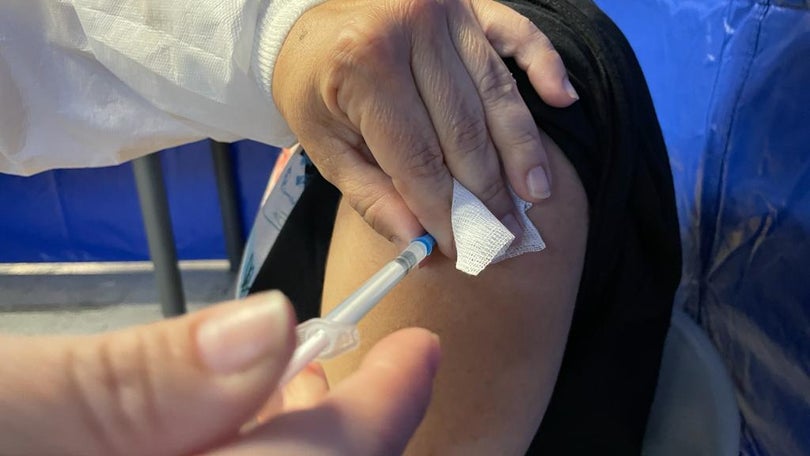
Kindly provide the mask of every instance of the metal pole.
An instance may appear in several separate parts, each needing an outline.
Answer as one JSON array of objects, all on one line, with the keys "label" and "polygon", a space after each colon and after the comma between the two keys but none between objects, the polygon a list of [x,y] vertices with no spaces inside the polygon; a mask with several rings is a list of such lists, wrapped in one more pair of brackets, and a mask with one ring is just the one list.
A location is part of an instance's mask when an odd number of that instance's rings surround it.
[{"label": "metal pole", "polygon": [[163,315],[167,317],[184,314],[186,310],[181,278],[179,270],[164,180],[158,153],[154,153],[134,160],[132,164],[148,242],[150,256],[153,261]]},{"label": "metal pole", "polygon": [[217,186],[227,253],[230,265],[230,269],[233,273],[238,270],[244,246],[243,229],[239,211],[232,160],[229,144],[218,142],[211,139],[211,149],[214,163]]}]

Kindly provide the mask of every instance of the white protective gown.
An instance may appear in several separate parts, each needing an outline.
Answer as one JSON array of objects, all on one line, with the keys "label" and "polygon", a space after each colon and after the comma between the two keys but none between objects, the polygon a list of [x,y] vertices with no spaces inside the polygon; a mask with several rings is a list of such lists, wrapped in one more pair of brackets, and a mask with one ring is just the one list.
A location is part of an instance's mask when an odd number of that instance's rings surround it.
[{"label": "white protective gown", "polygon": [[324,0],[0,0],[0,172],[27,175],[48,169],[113,165],[165,148],[209,137],[228,142],[244,138],[280,146],[290,145],[296,140],[272,101],[270,89],[272,70],[282,42],[300,14]]}]

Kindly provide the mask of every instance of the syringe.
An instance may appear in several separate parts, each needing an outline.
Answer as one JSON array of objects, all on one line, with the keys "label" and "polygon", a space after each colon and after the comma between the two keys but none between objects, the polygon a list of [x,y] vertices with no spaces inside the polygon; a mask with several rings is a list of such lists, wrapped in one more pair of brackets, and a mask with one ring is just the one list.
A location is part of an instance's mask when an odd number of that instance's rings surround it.
[{"label": "syringe", "polygon": [[284,385],[315,359],[329,359],[353,349],[360,343],[356,325],[379,301],[417,265],[431,253],[435,245],[435,240],[431,235],[427,234],[413,240],[399,256],[384,266],[353,293],[323,318],[314,318],[300,324],[296,328],[298,345],[279,383],[280,387]]}]

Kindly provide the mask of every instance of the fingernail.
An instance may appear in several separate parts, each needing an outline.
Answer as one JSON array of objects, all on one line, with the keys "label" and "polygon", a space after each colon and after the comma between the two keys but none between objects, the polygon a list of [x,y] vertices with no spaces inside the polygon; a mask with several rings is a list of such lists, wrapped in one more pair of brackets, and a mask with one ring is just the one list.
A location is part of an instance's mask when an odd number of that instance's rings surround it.
[{"label": "fingernail", "polygon": [[514,215],[510,213],[505,216],[500,220],[503,225],[514,235],[516,241],[522,234],[523,230],[522,226],[518,220]]},{"label": "fingernail", "polygon": [[575,100],[579,100],[579,96],[569,79],[567,75],[564,78],[563,85],[566,92],[571,98]]},{"label": "fingernail", "polygon": [[272,292],[243,303],[244,304],[231,311],[213,315],[199,326],[196,336],[198,348],[202,362],[211,370],[220,374],[232,374],[247,370],[272,353],[286,348],[286,341],[289,336],[289,318],[286,299],[280,292]]},{"label": "fingernail", "polygon": [[527,180],[527,184],[530,195],[534,198],[539,200],[546,199],[551,196],[551,192],[549,179],[545,169],[541,166],[537,166],[528,173]]}]

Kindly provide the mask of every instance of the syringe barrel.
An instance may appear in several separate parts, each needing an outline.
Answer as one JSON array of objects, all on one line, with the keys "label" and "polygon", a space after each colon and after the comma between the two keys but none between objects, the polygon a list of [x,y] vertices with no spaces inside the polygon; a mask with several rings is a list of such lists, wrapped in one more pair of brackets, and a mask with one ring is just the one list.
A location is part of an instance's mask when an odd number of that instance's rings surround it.
[{"label": "syringe barrel", "polygon": [[387,264],[363,284],[350,296],[326,316],[327,320],[343,323],[356,324],[407,274],[408,270],[396,261],[392,261]]},{"label": "syringe barrel", "polygon": [[400,281],[406,276],[409,271],[420,263],[430,252],[428,244],[419,240],[410,243],[406,249],[396,258],[385,265],[375,274],[362,285],[350,296],[328,314],[325,318],[332,321],[350,324],[356,324]]},{"label": "syringe barrel", "polygon": [[359,342],[355,325],[368,312],[400,281],[415,267],[430,254],[435,244],[435,240],[428,233],[416,239],[396,258],[381,269],[323,319],[315,318],[298,325],[297,331],[299,338],[298,345],[282,378],[280,385],[284,385],[306,366],[310,362],[321,356],[332,357],[356,347]]}]

